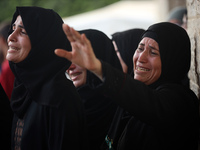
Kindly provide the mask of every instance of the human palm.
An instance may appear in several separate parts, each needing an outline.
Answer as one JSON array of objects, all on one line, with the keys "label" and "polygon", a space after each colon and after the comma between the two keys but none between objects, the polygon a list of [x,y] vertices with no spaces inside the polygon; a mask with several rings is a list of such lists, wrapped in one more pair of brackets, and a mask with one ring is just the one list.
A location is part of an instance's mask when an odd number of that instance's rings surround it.
[{"label": "human palm", "polygon": [[67,37],[71,44],[72,50],[73,51],[68,51],[61,49],[57,49],[55,50],[55,54],[61,57],[63,57],[67,59],[73,63],[78,65],[82,67],[87,69],[87,70],[91,71],[101,78],[101,63],[96,57],[93,51],[93,49],[90,42],[86,37],[85,34],[81,34],[72,28],[65,24],[63,24],[63,29]]}]

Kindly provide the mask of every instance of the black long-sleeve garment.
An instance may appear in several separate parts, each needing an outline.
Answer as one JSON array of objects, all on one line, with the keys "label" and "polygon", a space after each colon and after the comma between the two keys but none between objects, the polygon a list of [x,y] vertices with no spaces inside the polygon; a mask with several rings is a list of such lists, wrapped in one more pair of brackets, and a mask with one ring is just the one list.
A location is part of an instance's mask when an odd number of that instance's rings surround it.
[{"label": "black long-sleeve garment", "polygon": [[[122,109],[119,108],[118,112],[117,112],[114,120],[110,130],[108,134],[113,141],[113,145],[114,149],[125,150],[131,149],[144,150],[148,149],[161,150],[171,150],[188,149],[192,150],[197,149],[198,133],[199,120],[198,119],[198,101],[195,95],[191,90],[187,89],[180,85],[172,83],[163,83],[151,88],[139,81],[135,80],[130,76],[123,73],[111,67],[109,64],[102,62],[103,71],[105,80],[103,84],[104,91],[107,96],[113,97]],[[124,112],[129,112],[129,118],[123,122]],[[121,113],[120,111],[125,111]]]},{"label": "black long-sleeve garment", "polygon": [[[66,88],[71,94],[67,97],[55,99],[57,101],[61,103],[58,106],[50,104],[43,104],[33,101],[31,101],[23,118],[19,118],[16,114],[14,116],[12,130],[12,146],[14,150],[14,145],[21,147],[22,150],[32,149],[33,150],[56,150],[71,149],[82,150],[86,149],[87,143],[87,134],[85,129],[83,125],[85,124],[84,111],[82,105],[77,100],[81,98],[78,95],[74,90],[73,84],[71,81],[63,82],[67,85]],[[15,138],[22,139],[19,141]]]}]

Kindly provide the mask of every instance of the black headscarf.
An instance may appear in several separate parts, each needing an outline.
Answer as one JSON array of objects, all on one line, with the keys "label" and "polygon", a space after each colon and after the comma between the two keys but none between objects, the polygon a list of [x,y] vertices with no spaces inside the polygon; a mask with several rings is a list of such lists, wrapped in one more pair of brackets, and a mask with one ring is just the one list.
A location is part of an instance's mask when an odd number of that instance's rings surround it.
[{"label": "black headscarf", "polygon": [[[68,50],[71,50],[71,46],[64,33],[62,27],[63,22],[60,16],[55,12],[53,10],[36,7],[17,7],[13,17],[11,25],[14,23],[18,15],[20,15],[25,29],[30,39],[31,43],[31,50],[27,58],[21,62],[17,63],[9,62],[12,70],[16,78],[11,100],[11,106],[13,110],[19,117],[23,117],[27,107],[31,100],[35,101],[42,104],[55,106],[59,106],[59,96],[67,92],[66,87],[68,86],[65,82],[65,78],[64,71],[69,67],[71,63],[67,59],[61,58],[55,55],[53,51],[57,48],[60,48]],[[61,86],[62,84],[65,88]],[[12,30],[9,32],[12,33]]]},{"label": "black headscarf", "polygon": [[137,28],[133,29],[132,29],[120,32],[117,32],[112,35],[112,40],[115,41],[121,56],[123,60],[126,64],[128,67],[128,74],[131,74],[133,70],[133,55],[138,46],[139,42],[140,42],[141,36],[142,34],[145,30]]},{"label": "black headscarf", "polygon": [[147,37],[149,37],[153,39],[158,43],[160,52],[162,69],[160,78],[158,79],[157,83],[160,82],[173,82],[180,83],[184,79],[188,72],[190,68],[191,55],[190,44],[190,40],[188,35],[186,31],[181,27],[177,25],[167,22],[161,22],[163,23],[158,23],[151,26],[146,30],[142,37],[142,38]]}]

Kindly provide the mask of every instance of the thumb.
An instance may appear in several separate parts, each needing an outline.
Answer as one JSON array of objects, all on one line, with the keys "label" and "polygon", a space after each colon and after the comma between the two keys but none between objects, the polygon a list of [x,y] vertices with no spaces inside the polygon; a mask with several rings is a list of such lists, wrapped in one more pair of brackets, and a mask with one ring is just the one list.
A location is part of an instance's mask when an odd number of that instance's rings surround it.
[{"label": "thumb", "polygon": [[70,62],[72,57],[71,55],[71,52],[69,52],[65,50],[61,49],[57,49],[54,51],[57,56],[65,58],[69,60]]}]

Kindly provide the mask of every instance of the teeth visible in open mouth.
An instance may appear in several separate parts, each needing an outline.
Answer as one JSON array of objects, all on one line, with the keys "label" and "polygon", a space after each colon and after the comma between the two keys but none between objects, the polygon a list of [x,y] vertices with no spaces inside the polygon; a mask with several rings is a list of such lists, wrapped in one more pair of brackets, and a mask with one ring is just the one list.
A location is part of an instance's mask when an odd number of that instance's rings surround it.
[{"label": "teeth visible in open mouth", "polygon": [[81,74],[79,73],[74,73],[76,74],[71,74],[72,77],[75,77]]},{"label": "teeth visible in open mouth", "polygon": [[19,49],[15,47],[10,47],[10,49],[18,51],[17,50]]},{"label": "teeth visible in open mouth", "polygon": [[139,67],[137,67],[135,68],[139,71],[150,71],[150,70],[145,68]]}]

